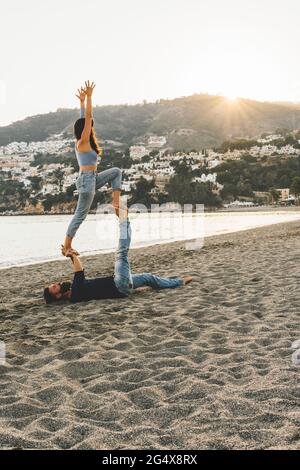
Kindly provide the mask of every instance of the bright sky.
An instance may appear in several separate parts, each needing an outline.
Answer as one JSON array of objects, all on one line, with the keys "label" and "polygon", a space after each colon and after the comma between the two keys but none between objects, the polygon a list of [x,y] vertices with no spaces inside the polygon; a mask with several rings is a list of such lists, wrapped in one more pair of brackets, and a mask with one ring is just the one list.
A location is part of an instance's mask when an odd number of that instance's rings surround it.
[{"label": "bright sky", "polygon": [[264,100],[283,100],[300,101],[300,65],[299,56],[300,30],[299,26],[300,10],[300,0],[187,0],[2,0],[1,5],[1,25],[0,32],[1,56],[0,79],[0,125],[5,125],[27,116],[56,110],[60,107],[74,107],[78,105],[74,94],[78,86],[88,79],[96,81],[94,97],[95,104],[137,103],[143,100],[152,101],[161,98],[171,98],[204,92]]}]

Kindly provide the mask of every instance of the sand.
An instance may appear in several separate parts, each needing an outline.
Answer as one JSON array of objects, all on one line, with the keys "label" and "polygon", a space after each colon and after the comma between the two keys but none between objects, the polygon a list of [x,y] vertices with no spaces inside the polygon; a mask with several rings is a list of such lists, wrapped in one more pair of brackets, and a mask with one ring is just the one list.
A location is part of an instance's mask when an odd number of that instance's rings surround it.
[{"label": "sand", "polygon": [[[291,343],[300,338],[299,303],[300,222],[291,222],[207,239],[202,251],[187,252],[182,242],[130,251],[133,272],[151,271],[161,275],[193,274],[196,278],[191,285],[174,290],[137,292],[128,299],[96,301],[74,305],[45,306],[41,297],[42,287],[48,282],[72,278],[72,268],[67,260],[1,271],[0,296],[0,339],[6,342],[7,364],[0,366],[0,448],[47,449],[300,449],[300,393],[299,380],[300,366],[293,365]],[[113,255],[98,255],[83,259],[87,277],[111,274]]]}]

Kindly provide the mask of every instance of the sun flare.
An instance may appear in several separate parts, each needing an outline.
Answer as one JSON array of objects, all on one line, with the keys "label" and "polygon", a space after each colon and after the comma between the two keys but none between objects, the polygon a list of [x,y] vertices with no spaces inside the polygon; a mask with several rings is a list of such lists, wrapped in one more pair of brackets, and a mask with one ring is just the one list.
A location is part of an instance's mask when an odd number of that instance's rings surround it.
[{"label": "sun flare", "polygon": [[233,102],[237,101],[238,97],[237,95],[232,93],[232,94],[230,93],[228,94],[226,94],[225,97],[228,101]]}]

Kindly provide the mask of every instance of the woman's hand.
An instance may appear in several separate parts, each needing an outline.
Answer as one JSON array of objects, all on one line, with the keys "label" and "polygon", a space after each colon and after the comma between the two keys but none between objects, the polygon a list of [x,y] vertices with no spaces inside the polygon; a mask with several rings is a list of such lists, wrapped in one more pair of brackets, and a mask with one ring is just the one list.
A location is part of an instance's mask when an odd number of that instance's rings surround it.
[{"label": "woman's hand", "polygon": [[72,248],[65,248],[64,245],[61,245],[61,252],[63,256],[67,257],[72,258],[73,255],[77,256],[80,254],[77,251]]},{"label": "woman's hand", "polygon": [[90,85],[90,83],[91,82],[87,81],[85,83],[85,92],[88,97],[92,96],[93,91],[96,85],[95,85],[93,81]]},{"label": "woman's hand", "polygon": [[82,87],[76,91],[78,91],[78,94],[76,94],[76,97],[80,99],[81,102],[84,102],[86,94],[86,90]]}]

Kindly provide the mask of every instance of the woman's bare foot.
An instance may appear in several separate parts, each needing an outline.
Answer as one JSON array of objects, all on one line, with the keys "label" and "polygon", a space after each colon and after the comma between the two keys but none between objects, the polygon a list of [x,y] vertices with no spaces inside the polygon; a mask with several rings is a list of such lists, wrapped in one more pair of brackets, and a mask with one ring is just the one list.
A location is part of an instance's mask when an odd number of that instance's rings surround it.
[{"label": "woman's bare foot", "polygon": [[182,278],[184,285],[186,285],[193,281],[193,277],[191,276],[185,276]]},{"label": "woman's bare foot", "polygon": [[60,245],[62,246],[60,247],[66,251],[69,250],[73,250],[74,252],[74,254],[79,255],[79,253],[75,250],[72,247],[72,242],[73,238],[67,235],[65,236],[64,245]]},{"label": "woman's bare foot", "polygon": [[66,254],[68,251],[72,251],[74,255],[75,254],[77,257],[79,254],[79,252],[71,247],[72,246],[68,247],[67,247],[63,245],[61,245],[61,251],[64,256],[66,256]]}]

